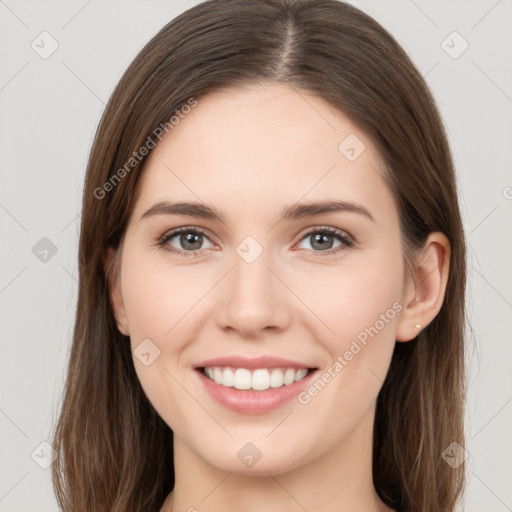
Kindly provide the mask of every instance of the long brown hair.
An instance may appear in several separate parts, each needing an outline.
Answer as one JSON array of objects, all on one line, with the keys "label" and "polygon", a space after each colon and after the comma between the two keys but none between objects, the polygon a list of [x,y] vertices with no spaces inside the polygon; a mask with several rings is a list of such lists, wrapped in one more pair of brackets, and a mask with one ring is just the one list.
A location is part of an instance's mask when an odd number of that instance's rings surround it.
[{"label": "long brown hair", "polygon": [[376,490],[386,505],[403,511],[452,512],[465,485],[464,464],[454,469],[442,459],[443,450],[455,441],[464,446],[463,407],[465,397],[464,346],[465,244],[457,197],[454,169],[445,131],[434,100],[421,75],[396,40],[373,19],[351,5],[335,0],[209,0],[194,6],[164,26],[138,54],[121,79],[107,105],[92,145],[85,180],[79,249],[79,287],[75,326],[63,401],[52,444],[58,455],[52,467],[53,484],[60,507],[66,512],[155,512],[174,486],[172,432],[149,403],[135,373],[129,340],[118,331],[111,309],[103,258],[107,247],[118,248],[134,203],[134,191],[145,161],[138,151],[145,145],[157,143],[158,127],[167,126],[176,110],[216,89],[250,83],[281,82],[323,98],[353,121],[372,139],[385,163],[388,180],[399,209],[405,255],[422,245],[430,232],[441,231],[451,243],[450,271],[443,308],[429,326],[410,343],[397,343],[387,377],[378,398],[374,428],[373,477]]}]

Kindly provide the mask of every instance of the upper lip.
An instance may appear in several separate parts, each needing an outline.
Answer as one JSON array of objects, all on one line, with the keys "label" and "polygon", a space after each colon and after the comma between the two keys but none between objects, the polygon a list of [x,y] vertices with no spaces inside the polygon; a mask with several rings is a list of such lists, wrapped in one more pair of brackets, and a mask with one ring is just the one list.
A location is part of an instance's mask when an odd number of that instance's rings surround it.
[{"label": "upper lip", "polygon": [[195,365],[195,368],[216,367],[222,367],[224,366],[238,368],[254,369],[263,368],[279,368],[283,367],[300,369],[304,368],[308,369],[313,368],[311,365],[283,358],[268,356],[263,356],[255,358],[248,358],[240,356],[228,356],[205,360]]}]

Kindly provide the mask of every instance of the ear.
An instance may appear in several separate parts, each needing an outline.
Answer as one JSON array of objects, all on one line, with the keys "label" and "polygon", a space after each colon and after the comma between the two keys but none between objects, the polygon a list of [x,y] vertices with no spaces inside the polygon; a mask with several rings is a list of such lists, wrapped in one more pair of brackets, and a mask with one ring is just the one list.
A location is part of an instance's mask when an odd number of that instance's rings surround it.
[{"label": "ear", "polygon": [[400,342],[405,342],[416,338],[420,331],[426,327],[437,315],[443,303],[449,273],[450,251],[450,243],[446,236],[439,232],[433,232],[428,237],[424,246],[418,254],[413,265],[412,275],[409,276],[405,287],[402,303],[404,307],[401,312],[397,327],[396,340]]},{"label": "ear", "polygon": [[[109,297],[111,306],[117,325],[119,331],[125,336],[129,336],[129,332],[128,321],[124,305],[120,283],[120,270],[119,272],[120,263],[119,258],[120,254],[111,247],[108,247],[103,257],[103,266],[107,282]],[[121,246],[118,250],[121,250]]]}]

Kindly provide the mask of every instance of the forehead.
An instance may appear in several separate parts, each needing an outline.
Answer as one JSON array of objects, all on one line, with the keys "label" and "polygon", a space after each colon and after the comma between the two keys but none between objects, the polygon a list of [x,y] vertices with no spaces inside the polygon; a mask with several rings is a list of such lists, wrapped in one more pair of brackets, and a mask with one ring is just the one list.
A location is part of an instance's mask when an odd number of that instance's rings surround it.
[{"label": "forehead", "polygon": [[303,197],[308,200],[342,199],[390,206],[391,194],[384,181],[380,157],[370,138],[348,118],[322,99],[290,86],[278,84],[268,84],[224,89],[199,98],[195,107],[165,136],[148,157],[138,187],[136,211],[157,200],[200,200],[214,205],[221,210],[235,209],[255,213],[263,207],[269,213],[269,205],[275,203],[276,212],[285,204],[297,202]]}]

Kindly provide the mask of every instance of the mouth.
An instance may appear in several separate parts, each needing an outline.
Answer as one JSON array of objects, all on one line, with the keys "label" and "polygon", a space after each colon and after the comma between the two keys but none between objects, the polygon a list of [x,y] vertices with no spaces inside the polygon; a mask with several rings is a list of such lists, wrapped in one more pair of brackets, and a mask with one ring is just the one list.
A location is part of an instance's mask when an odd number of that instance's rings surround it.
[{"label": "mouth", "polygon": [[242,390],[263,391],[271,388],[274,389],[293,384],[302,380],[311,372],[317,368],[302,368],[298,369],[292,368],[263,368],[253,369],[229,367],[210,366],[198,368],[205,376],[220,386]]},{"label": "mouth", "polygon": [[299,394],[312,380],[318,368],[310,367],[306,364],[278,358],[267,358],[247,359],[239,357],[231,357],[206,361],[194,367],[195,373],[206,390],[215,401],[227,408],[239,413],[248,414],[260,414],[269,412],[284,405]]}]

